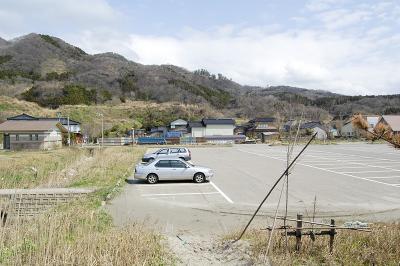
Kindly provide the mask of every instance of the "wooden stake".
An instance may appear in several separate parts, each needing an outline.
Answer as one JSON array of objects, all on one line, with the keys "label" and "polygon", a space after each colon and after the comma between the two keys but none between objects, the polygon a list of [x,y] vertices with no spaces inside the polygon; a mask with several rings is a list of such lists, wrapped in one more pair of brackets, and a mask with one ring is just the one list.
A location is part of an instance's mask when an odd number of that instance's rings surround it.
[{"label": "wooden stake", "polygon": [[333,227],[335,227],[335,220],[333,219],[331,219],[331,225],[333,228],[331,229],[330,230],[330,239],[329,246],[331,255],[333,252],[334,237],[336,233],[336,229]]},{"label": "wooden stake", "polygon": [[297,218],[296,233],[296,251],[300,251],[301,247],[302,228],[302,217],[304,217],[300,214],[297,214]]}]

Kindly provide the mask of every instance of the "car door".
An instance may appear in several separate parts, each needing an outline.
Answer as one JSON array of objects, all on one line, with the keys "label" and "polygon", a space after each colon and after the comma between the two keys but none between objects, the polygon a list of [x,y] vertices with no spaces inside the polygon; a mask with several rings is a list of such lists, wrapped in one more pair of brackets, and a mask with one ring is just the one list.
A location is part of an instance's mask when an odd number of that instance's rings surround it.
[{"label": "car door", "polygon": [[153,166],[155,167],[155,171],[158,176],[159,180],[166,180],[171,179],[173,175],[172,172],[170,162],[170,160],[160,160]]},{"label": "car door", "polygon": [[192,177],[190,173],[190,171],[186,163],[185,163],[180,160],[170,160],[171,167],[172,171],[172,175],[171,179],[192,179]]},{"label": "car door", "polygon": [[170,156],[173,157],[178,157],[180,156],[179,151],[179,149],[177,148],[170,148],[169,151]]},{"label": "car door", "polygon": [[169,149],[167,148],[163,148],[165,149],[160,149],[157,153],[157,158],[164,159],[162,158],[167,158],[168,156]]}]

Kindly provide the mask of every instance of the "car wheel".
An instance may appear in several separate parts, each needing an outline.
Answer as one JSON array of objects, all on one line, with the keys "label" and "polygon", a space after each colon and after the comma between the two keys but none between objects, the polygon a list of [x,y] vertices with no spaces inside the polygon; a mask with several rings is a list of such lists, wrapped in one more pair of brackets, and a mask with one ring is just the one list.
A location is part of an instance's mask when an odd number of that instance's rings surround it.
[{"label": "car wheel", "polygon": [[149,174],[147,177],[147,182],[150,184],[156,184],[158,181],[158,176],[155,174]]},{"label": "car wheel", "polygon": [[205,175],[202,173],[197,173],[195,174],[193,179],[195,183],[201,183],[205,182]]}]

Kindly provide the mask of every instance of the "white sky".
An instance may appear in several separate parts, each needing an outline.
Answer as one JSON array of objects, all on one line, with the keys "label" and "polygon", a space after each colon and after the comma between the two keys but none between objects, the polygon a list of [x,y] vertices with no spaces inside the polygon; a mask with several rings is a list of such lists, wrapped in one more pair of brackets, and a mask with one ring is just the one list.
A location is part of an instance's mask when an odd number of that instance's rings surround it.
[{"label": "white sky", "polygon": [[263,86],[287,85],[326,90],[346,94],[400,94],[400,4],[399,0],[366,1],[344,0],[257,0],[251,1],[229,0],[210,1],[186,0],[147,0],[139,1],[73,0],[63,1],[41,0],[0,0],[0,36],[9,39],[32,32],[54,35],[80,47],[90,53],[117,52],[132,60],[145,64],[174,64],[191,70],[205,68],[214,73],[220,73],[242,84]]}]

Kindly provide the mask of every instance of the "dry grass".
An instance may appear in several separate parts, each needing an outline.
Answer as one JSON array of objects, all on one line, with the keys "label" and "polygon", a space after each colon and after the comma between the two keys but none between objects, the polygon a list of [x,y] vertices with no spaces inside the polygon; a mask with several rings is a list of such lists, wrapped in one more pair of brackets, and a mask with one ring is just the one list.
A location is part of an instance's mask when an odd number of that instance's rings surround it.
[{"label": "dry grass", "polygon": [[87,152],[85,150],[75,149],[58,149],[60,150],[44,151],[30,151],[8,152],[0,152],[0,188],[32,188],[48,182],[48,181],[56,176],[62,180],[62,172],[69,168],[69,167],[83,158]]},{"label": "dry grass", "polygon": [[[319,265],[323,264],[330,265],[399,265],[400,261],[400,224],[376,224],[372,225],[373,233],[352,231],[346,230],[340,230],[335,238],[333,255],[329,253],[329,236],[317,236],[315,243],[307,236],[303,236],[302,243],[302,248],[300,252],[295,252],[295,237],[289,237],[289,250],[287,255],[285,251],[285,237],[281,235],[282,230],[274,233],[274,237],[269,256],[270,262],[274,265]],[[262,262],[265,256],[269,235],[269,231],[252,230],[245,235],[245,239],[250,242],[251,252],[254,257],[256,262]]]},{"label": "dry grass", "polygon": [[358,114],[353,116],[352,121],[353,125],[357,128],[365,130],[368,130],[369,125],[368,124],[368,123],[361,114]]},{"label": "dry grass", "polygon": [[124,228],[116,228],[112,226],[110,217],[101,209],[94,209],[90,200],[86,199],[47,213],[33,218],[25,222],[20,221],[8,224],[4,227],[0,227],[0,265],[7,265],[158,265],[173,264],[173,259],[162,243],[162,239],[160,235],[138,223],[130,225]]},{"label": "dry grass", "polygon": [[[25,168],[37,160],[43,161],[43,166],[50,165],[37,179],[35,184],[39,182],[42,186],[57,185],[67,183],[71,186],[95,187],[99,190],[92,195],[58,207],[28,220],[9,220],[4,228],[0,226],[0,265],[159,265],[174,264],[174,259],[164,246],[161,236],[141,223],[135,223],[123,228],[117,228],[113,226],[111,217],[100,207],[101,201],[117,192],[124,179],[130,175],[134,164],[144,152],[144,148],[120,147],[96,149],[92,153],[83,149],[65,149],[48,152],[7,153],[6,158],[9,162],[11,174],[24,176],[17,182],[7,182],[15,187],[27,186],[33,186],[29,176],[24,175]],[[73,175],[67,174],[67,182],[65,173],[65,169],[73,169]]]},{"label": "dry grass", "polygon": [[[116,177],[125,178],[130,174],[134,164],[138,161],[146,149],[143,147],[111,147],[102,149],[96,148],[91,150],[84,148],[66,148],[49,151],[30,151],[8,152],[0,153],[0,188],[17,188],[48,187],[83,186],[100,188],[117,183]],[[37,175],[35,170],[33,168],[37,169]]]}]

